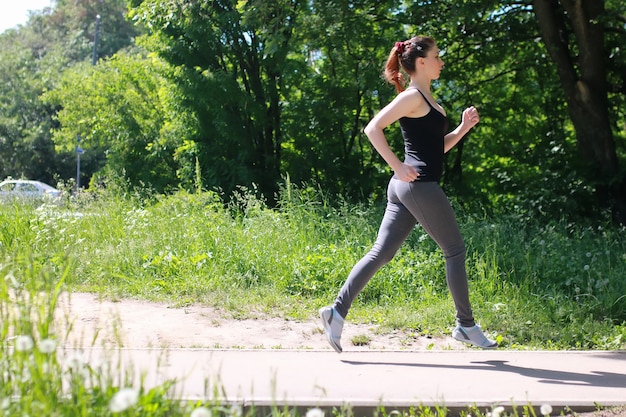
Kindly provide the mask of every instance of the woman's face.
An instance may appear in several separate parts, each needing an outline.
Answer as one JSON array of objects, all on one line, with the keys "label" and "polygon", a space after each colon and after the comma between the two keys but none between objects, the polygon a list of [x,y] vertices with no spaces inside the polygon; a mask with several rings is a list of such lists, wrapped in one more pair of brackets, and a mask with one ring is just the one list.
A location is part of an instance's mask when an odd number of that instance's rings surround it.
[{"label": "woman's face", "polygon": [[440,56],[439,48],[436,45],[427,52],[426,57],[422,57],[418,58],[418,64],[420,64],[420,69],[426,73],[433,81],[439,78],[441,71],[444,66],[444,63]]}]

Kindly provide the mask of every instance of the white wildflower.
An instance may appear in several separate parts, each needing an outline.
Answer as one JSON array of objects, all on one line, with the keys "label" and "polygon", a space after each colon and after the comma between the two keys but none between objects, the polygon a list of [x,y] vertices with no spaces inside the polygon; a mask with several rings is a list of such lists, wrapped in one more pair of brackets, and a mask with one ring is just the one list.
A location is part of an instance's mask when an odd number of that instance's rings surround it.
[{"label": "white wildflower", "polygon": [[85,376],[87,372],[86,364],[84,359],[82,353],[78,352],[80,353],[75,353],[65,359],[64,363],[64,367],[65,371],[71,374],[80,375]]},{"label": "white wildflower", "polygon": [[318,408],[311,408],[313,409],[309,409],[306,413],[306,417],[324,417],[324,412],[322,409]]},{"label": "white wildflower", "polygon": [[122,388],[114,395],[109,404],[109,408],[111,412],[116,413],[124,411],[132,407],[137,404],[139,397],[138,391],[132,388]]},{"label": "white wildflower", "polygon": [[34,343],[32,337],[28,335],[22,335],[16,337],[15,345],[15,349],[18,351],[23,352],[27,352],[33,349]]},{"label": "white wildflower", "polygon": [[211,413],[210,410],[205,407],[201,407],[194,409],[191,414],[190,417],[211,417]]},{"label": "white wildflower", "polygon": [[544,404],[540,406],[540,411],[543,416],[548,416],[552,413],[553,409],[551,405],[549,404]]},{"label": "white wildflower", "polygon": [[50,354],[55,352],[57,343],[54,339],[47,338],[47,339],[42,340],[39,345],[39,351],[42,353],[46,354]]},{"label": "white wildflower", "polygon": [[492,416],[495,417],[500,417],[501,415],[505,410],[503,406],[499,406],[494,409],[493,408]]},{"label": "white wildflower", "polygon": [[83,358],[81,354],[73,354],[66,359],[65,364],[65,368],[71,371],[75,371],[81,369],[84,364]]}]

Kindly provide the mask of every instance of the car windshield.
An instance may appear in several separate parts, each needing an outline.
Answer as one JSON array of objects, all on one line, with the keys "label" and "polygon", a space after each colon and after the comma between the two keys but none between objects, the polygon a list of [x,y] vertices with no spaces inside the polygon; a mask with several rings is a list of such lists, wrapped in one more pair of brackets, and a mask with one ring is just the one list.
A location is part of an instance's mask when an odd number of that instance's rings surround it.
[{"label": "car windshield", "polygon": [[36,192],[39,190],[38,189],[35,185],[28,183],[21,183],[23,184],[19,184],[18,191],[23,192]]},{"label": "car windshield", "polygon": [[54,191],[55,189],[55,188],[49,185],[44,183],[41,183],[39,184],[42,189],[48,191]]}]

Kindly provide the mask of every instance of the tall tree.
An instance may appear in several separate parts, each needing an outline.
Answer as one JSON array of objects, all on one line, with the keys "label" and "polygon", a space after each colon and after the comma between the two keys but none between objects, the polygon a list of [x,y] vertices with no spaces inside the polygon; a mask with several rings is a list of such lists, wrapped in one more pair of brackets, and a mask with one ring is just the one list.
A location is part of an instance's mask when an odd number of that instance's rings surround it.
[{"label": "tall tree", "polygon": [[60,125],[54,132],[54,141],[59,150],[71,151],[77,144],[77,138],[81,139],[80,146],[85,149],[87,158],[98,163],[100,169],[106,164],[105,172],[113,172],[123,176],[134,185],[142,184],[160,192],[175,186],[177,179],[177,168],[183,164],[176,163],[174,153],[186,136],[192,136],[195,121],[184,113],[177,110],[177,89],[162,75],[167,73],[167,66],[155,57],[144,56],[136,49],[133,54],[119,53],[95,66],[85,63],[76,66],[64,73],[57,88],[44,95],[44,101],[58,107],[57,119]]},{"label": "tall tree", "polygon": [[10,31],[0,37],[0,96],[0,179],[10,176],[30,178],[52,183],[59,166],[55,162],[54,147],[48,135],[52,125],[52,109],[40,102],[37,98],[46,85],[45,81],[47,72],[38,65],[38,60],[34,58],[31,50],[23,47],[24,36],[15,31]]},{"label": "tall tree", "polygon": [[[613,212],[615,219],[626,225],[626,176],[621,170],[616,148],[609,111],[608,91],[609,91],[607,66],[609,59],[605,37],[607,18],[604,0],[533,0],[533,5],[547,50],[556,66],[568,106],[568,110],[576,131],[576,137],[582,153],[587,160],[590,168],[590,179],[597,182],[600,192]],[[626,42],[626,31],[622,29],[622,39]],[[622,85],[625,76],[622,72]]]},{"label": "tall tree", "polygon": [[[378,2],[346,0],[326,1],[309,1],[296,33],[304,67],[293,73],[289,84],[299,92],[298,99],[286,104],[285,109],[289,123],[285,126],[286,146],[284,167],[293,180],[307,182],[313,179],[329,193],[360,197],[381,192],[390,173],[384,162],[371,146],[362,131],[368,120],[394,96],[396,90],[381,78],[384,63],[395,41],[407,37],[406,26],[401,23],[396,2],[387,0]],[[390,139],[398,149],[402,146],[398,129],[389,130]]]},{"label": "tall tree", "polygon": [[[17,29],[10,30],[0,35],[0,70],[3,82],[0,86],[0,178],[7,176],[21,176],[52,182],[56,179],[69,179],[74,177],[76,156],[73,150],[56,150],[50,132],[57,127],[53,116],[58,109],[40,100],[41,93],[55,88],[65,70],[80,62],[90,62],[93,56],[96,15],[101,14],[102,23],[97,53],[98,57],[108,57],[119,49],[129,45],[138,32],[132,23],[125,20],[126,10],[125,0],[55,0],[54,6],[32,13],[27,23]],[[91,165],[91,155],[87,155],[83,162],[84,171],[91,172],[98,168],[97,164]]]},{"label": "tall tree", "polygon": [[213,0],[209,1],[179,0],[160,1],[154,0],[131,0],[132,16],[151,30],[152,38],[144,41],[144,45],[153,50],[178,69],[178,83],[186,90],[189,106],[194,109],[201,124],[198,136],[192,139],[197,142],[207,186],[220,186],[228,192],[238,185],[256,183],[265,195],[272,198],[277,188],[276,182],[280,175],[282,132],[283,77],[290,64],[291,41],[301,2],[297,0]]},{"label": "tall tree", "polygon": [[[464,101],[478,105],[484,117],[480,125],[465,139],[473,144],[468,148],[461,145],[449,157],[455,158],[445,179],[460,178],[460,155],[464,161],[465,184],[484,195],[499,194],[497,204],[510,201],[515,208],[525,204],[538,213],[557,215],[562,212],[588,213],[591,208],[612,208],[616,218],[623,218],[624,179],[616,144],[624,140],[625,131],[615,123],[624,120],[623,102],[624,54],[619,46],[624,44],[623,2],[611,0],[601,1],[567,1],[574,9],[570,12],[560,5],[566,1],[498,0],[444,0],[436,2],[415,2],[408,9],[411,21],[417,22],[421,31],[435,36],[446,50],[446,67],[437,91],[452,109]],[[558,43],[565,70],[550,60],[551,41]],[[593,4],[594,15],[576,18],[585,3]],[[553,22],[536,16],[547,10]],[[553,35],[549,40],[543,33],[542,27]],[[563,84],[563,73],[567,76],[569,88]],[[583,25],[576,36],[574,24]],[[596,46],[592,56],[581,57]],[[596,84],[589,84],[591,76],[599,79]],[[591,190],[596,190],[596,198],[589,198]],[[586,104],[580,102],[586,89]],[[593,132],[600,132],[603,138],[599,140]],[[579,152],[572,146],[577,140]],[[592,113],[595,120],[589,123]]]}]

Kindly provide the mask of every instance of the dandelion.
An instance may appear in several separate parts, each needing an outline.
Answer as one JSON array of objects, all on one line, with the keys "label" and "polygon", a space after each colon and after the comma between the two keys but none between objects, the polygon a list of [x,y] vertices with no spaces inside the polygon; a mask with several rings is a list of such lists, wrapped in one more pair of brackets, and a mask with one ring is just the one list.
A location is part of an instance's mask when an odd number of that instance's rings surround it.
[{"label": "dandelion", "polygon": [[309,409],[306,414],[306,417],[324,417],[324,412],[322,409],[318,408],[311,408],[313,409]]},{"label": "dandelion", "polygon": [[584,265],[584,270],[587,271],[591,268],[590,267],[589,265]]},{"label": "dandelion", "polygon": [[205,407],[201,407],[194,409],[191,414],[190,417],[211,417],[211,413],[209,409]]},{"label": "dandelion", "polygon": [[543,416],[548,416],[552,413],[553,409],[551,405],[549,404],[544,404],[540,406],[540,411]]},{"label": "dandelion", "polygon": [[116,413],[122,412],[132,407],[137,404],[139,397],[138,391],[132,388],[122,388],[114,395],[109,404],[109,408],[111,412]]},{"label": "dandelion", "polygon": [[492,417],[500,417],[501,415],[505,410],[503,406],[499,406],[495,408],[492,413]]},{"label": "dandelion", "polygon": [[56,349],[56,341],[53,339],[48,338],[41,341],[39,346],[39,350],[41,353],[48,354],[54,353]]},{"label": "dandelion", "polygon": [[591,252],[587,252],[586,255],[586,257],[590,258],[592,256]]},{"label": "dandelion", "polygon": [[33,349],[34,343],[32,337],[28,335],[20,335],[22,336],[17,336],[15,343],[15,349],[18,351],[23,352],[27,352]]},{"label": "dandelion", "polygon": [[71,373],[75,373],[82,372],[85,364],[82,354],[74,354],[67,358],[64,364],[64,368]]},{"label": "dandelion", "polygon": [[85,379],[90,377],[90,369],[93,369],[87,363],[84,358],[82,352],[78,352],[73,354],[67,358],[64,362],[63,367],[64,371],[68,374],[69,378],[74,378],[76,377]]}]

